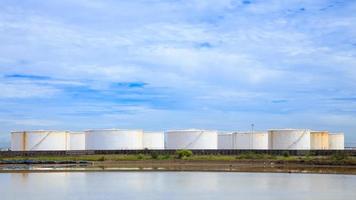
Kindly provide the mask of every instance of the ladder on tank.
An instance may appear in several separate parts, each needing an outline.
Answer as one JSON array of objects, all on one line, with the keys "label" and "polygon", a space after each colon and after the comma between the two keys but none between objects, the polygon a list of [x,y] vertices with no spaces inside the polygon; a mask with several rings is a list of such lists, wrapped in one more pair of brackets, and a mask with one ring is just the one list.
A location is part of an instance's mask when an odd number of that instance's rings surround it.
[{"label": "ladder on tank", "polygon": [[308,130],[304,129],[303,134],[295,141],[290,145],[286,148],[289,149],[290,149],[295,145],[303,138],[307,131]]}]

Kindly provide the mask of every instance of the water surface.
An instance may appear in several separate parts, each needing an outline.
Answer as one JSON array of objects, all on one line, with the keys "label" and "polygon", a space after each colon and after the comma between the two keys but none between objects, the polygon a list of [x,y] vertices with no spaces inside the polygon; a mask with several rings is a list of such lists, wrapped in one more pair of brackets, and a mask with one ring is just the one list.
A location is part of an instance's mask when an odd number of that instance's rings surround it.
[{"label": "water surface", "polygon": [[16,199],[37,200],[49,200],[106,199],[160,199],[164,200],[185,199],[217,199],[221,200],[244,199],[252,200],[263,199],[294,199],[298,200],[303,199],[323,200],[332,199],[355,199],[356,195],[356,176],[350,175],[300,174],[256,173],[235,173],[213,172],[75,172],[70,172],[54,173],[6,173],[0,174],[0,200]]}]

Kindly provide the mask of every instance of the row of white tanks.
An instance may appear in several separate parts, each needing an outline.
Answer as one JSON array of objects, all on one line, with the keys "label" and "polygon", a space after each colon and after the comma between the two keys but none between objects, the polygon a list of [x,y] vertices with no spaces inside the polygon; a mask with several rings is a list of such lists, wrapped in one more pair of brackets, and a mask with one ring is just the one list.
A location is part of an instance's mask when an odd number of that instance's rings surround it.
[{"label": "row of white tanks", "polygon": [[279,130],[272,130],[268,131],[268,149],[299,149],[310,150],[308,149],[317,150],[328,150],[326,149],[335,150],[340,150],[344,149],[344,133],[330,133],[327,131],[315,131],[307,129],[281,129]]},{"label": "row of white tanks", "polygon": [[270,130],[267,132],[244,132],[224,133],[218,135],[218,149],[267,149],[276,150],[280,149],[291,150],[326,150],[328,149],[333,150],[344,149],[344,133],[330,133],[327,131],[314,131],[307,129],[276,129],[274,130]]},{"label": "row of white tanks", "polygon": [[108,129],[103,130],[90,130],[83,132],[55,131],[32,131],[12,132],[11,137],[11,150],[16,151],[25,151],[48,150],[112,150],[116,149],[120,150],[129,149],[164,149],[164,132],[144,132],[141,130],[130,130]]},{"label": "row of white tanks", "polygon": [[34,131],[12,132],[11,139],[11,150],[16,151],[55,150],[127,150],[131,149],[135,150],[144,149],[282,149],[291,150],[298,149],[302,150],[317,149],[344,149],[344,136],[342,133],[332,134],[326,131],[313,131],[306,129],[282,129],[270,130],[267,132],[242,132],[220,133],[216,131],[192,129],[161,132],[144,132],[140,130],[103,129],[105,130],[91,130],[83,132],[53,131]]},{"label": "row of white tanks", "polygon": [[12,132],[11,137],[11,150],[16,151],[26,151],[47,150],[81,150],[85,149],[85,132],[78,132],[56,131],[23,131],[21,132]]}]

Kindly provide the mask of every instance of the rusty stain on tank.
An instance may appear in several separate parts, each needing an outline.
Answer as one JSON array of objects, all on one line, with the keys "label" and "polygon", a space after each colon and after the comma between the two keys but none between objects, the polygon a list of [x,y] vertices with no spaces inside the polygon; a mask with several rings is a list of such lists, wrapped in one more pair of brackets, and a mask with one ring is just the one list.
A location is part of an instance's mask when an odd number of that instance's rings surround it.
[{"label": "rusty stain on tank", "polygon": [[25,130],[22,135],[22,150],[25,151],[26,149],[26,145],[27,147],[26,143],[27,145],[27,135]]},{"label": "rusty stain on tank", "polygon": [[328,131],[311,131],[311,136],[310,140],[311,144],[311,149],[328,149],[329,147],[329,135]]}]

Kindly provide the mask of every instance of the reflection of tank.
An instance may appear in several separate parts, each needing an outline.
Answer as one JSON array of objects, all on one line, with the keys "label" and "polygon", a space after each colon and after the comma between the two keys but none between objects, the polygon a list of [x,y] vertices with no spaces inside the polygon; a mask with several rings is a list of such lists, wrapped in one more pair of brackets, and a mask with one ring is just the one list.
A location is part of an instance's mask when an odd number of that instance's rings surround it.
[{"label": "reflection of tank", "polygon": [[16,151],[26,151],[47,150],[67,150],[69,149],[68,138],[69,137],[68,132],[64,131],[51,131],[39,130],[38,131],[34,131],[12,132],[11,135],[11,150]]},{"label": "reflection of tank", "polygon": [[329,136],[329,149],[334,150],[343,150],[344,148],[344,134],[342,133],[330,133]]},{"label": "reflection of tank", "polygon": [[329,133],[326,131],[311,131],[310,133],[311,149],[318,150],[329,149]]},{"label": "reflection of tank", "polygon": [[217,131],[199,130],[193,129],[189,129],[187,130],[183,130],[169,131],[165,133],[165,148],[168,149],[217,149]]},{"label": "reflection of tank", "polygon": [[269,149],[283,149],[287,150],[292,149],[306,149],[306,150],[310,149],[310,130],[306,129],[277,129],[275,130],[269,130],[268,132],[269,142],[268,140],[269,145]]},{"label": "reflection of tank", "polygon": [[83,132],[69,132],[69,150],[85,150],[85,133]]},{"label": "reflection of tank", "polygon": [[109,129],[105,129],[103,130],[92,130],[86,131],[86,135],[85,140],[86,150],[120,150],[139,149],[143,149],[143,130],[129,130]]},{"label": "reflection of tank", "polygon": [[146,149],[164,149],[164,132],[144,132],[143,137],[143,148]]}]

